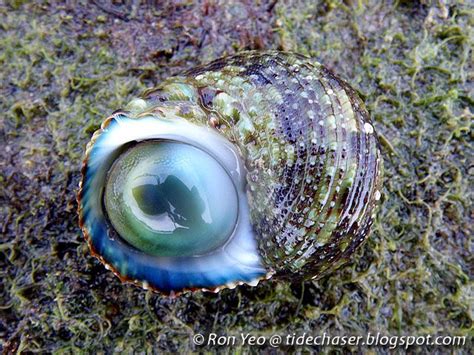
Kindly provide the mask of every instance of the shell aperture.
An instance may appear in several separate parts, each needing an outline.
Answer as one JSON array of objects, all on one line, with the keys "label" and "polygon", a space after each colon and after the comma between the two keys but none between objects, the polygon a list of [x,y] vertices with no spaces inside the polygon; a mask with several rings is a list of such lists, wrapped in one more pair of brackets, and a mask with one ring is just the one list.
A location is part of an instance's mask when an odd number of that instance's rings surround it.
[{"label": "shell aperture", "polygon": [[[95,133],[86,150],[87,162],[83,167],[83,179],[78,197],[81,227],[92,251],[102,262],[124,281],[129,281],[146,288],[158,289],[163,292],[169,293],[179,290],[204,287],[213,288],[240,280],[250,282],[263,276],[266,271],[261,263],[250,222],[248,203],[246,197],[244,167],[234,146],[212,130],[196,126],[174,116],[160,119],[152,115],[146,115],[139,119],[131,118],[119,111],[104,122],[101,129]],[[154,255],[133,245],[127,239],[137,238],[140,243],[141,235],[130,235],[125,238],[113,226],[104,200],[107,180],[112,178],[113,164],[122,159],[127,159],[128,146],[137,147],[150,143],[154,145],[162,143],[169,144],[186,144],[214,158],[225,170],[230,178],[237,195],[238,205],[238,217],[231,234],[227,236],[225,243],[204,254],[200,252],[189,256],[182,255],[172,256]],[[144,212],[157,212],[148,210],[159,207],[141,206]],[[193,245],[193,239],[188,242]]]},{"label": "shell aperture", "polygon": [[165,292],[177,292],[187,289],[203,288],[216,290],[242,283],[254,284],[257,280],[274,275],[281,278],[311,278],[327,273],[348,258],[368,234],[380,194],[381,157],[375,132],[363,103],[350,86],[316,62],[303,56],[278,52],[246,52],[221,59],[168,79],[108,118],[87,146],[82,179],[78,196],[80,224],[94,254],[122,279]]}]

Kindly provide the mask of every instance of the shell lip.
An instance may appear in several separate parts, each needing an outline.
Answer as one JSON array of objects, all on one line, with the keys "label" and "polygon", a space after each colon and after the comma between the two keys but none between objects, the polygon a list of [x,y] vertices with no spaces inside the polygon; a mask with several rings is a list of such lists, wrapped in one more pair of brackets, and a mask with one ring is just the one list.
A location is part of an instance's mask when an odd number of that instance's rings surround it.
[{"label": "shell lip", "polygon": [[95,144],[98,139],[116,118],[126,116],[130,113],[126,111],[120,110],[115,112],[104,120],[99,130],[94,133],[86,148],[81,170],[81,179],[79,183],[79,188],[76,196],[76,200],[78,204],[78,213],[79,225],[92,255],[100,261],[107,269],[111,271],[124,283],[133,284],[144,289],[149,290],[173,297],[181,294],[187,292],[201,291],[216,292],[226,288],[233,288],[239,285],[247,284],[253,286],[257,284],[261,280],[270,278],[274,274],[270,271],[259,262],[261,269],[257,274],[253,273],[255,277],[240,280],[238,279],[226,282],[222,284],[205,286],[187,286],[174,288],[172,287],[161,287],[145,280],[143,281],[131,276],[126,273],[120,271],[118,267],[113,264],[113,262],[107,260],[94,245],[92,232],[88,229],[87,216],[88,212],[84,210],[85,188],[86,175],[88,171],[89,160],[91,152]]},{"label": "shell lip", "polygon": [[260,281],[268,280],[273,277],[273,272],[269,272],[263,276],[254,280],[247,282],[239,282],[226,284],[214,287],[194,287],[184,288],[180,290],[164,290],[147,283],[147,282],[136,280],[121,274],[112,264],[107,262],[99,253],[97,253],[90,240],[90,237],[86,228],[83,228],[83,224],[81,219],[82,215],[79,213],[80,226],[86,241],[90,250],[91,255],[100,261],[106,269],[111,271],[123,284],[130,284],[148,291],[149,290],[155,293],[158,293],[172,298],[180,296],[187,293],[191,293],[199,291],[214,293],[217,293],[225,289],[233,289],[237,286],[245,285],[256,286]]},{"label": "shell lip", "polygon": [[[120,273],[118,269],[104,259],[94,248],[89,234],[87,228],[85,228],[83,219],[82,208],[78,209],[79,225],[82,231],[84,238],[88,245],[91,255],[101,262],[107,270],[111,271],[123,284],[130,284],[140,288],[171,297],[177,297],[187,293],[191,293],[199,291],[214,293],[217,293],[225,289],[233,289],[237,286],[245,285],[256,286],[260,281],[272,279],[274,271],[268,271],[266,274],[259,278],[246,282],[241,281],[214,287],[194,287],[184,288],[180,290],[169,290],[161,289],[150,284],[145,281],[136,280]],[[82,188],[80,187],[76,197],[78,204],[80,204]]]}]

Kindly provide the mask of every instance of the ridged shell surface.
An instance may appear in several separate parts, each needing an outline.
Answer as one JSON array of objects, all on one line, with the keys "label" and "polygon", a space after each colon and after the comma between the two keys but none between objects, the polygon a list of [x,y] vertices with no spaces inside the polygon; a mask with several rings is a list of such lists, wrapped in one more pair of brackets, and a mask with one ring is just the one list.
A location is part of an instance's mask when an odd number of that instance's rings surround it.
[{"label": "ridged shell surface", "polygon": [[[300,279],[320,276],[336,267],[350,256],[367,236],[374,217],[374,209],[381,195],[380,188],[381,157],[373,125],[362,101],[351,87],[316,61],[300,55],[277,52],[245,52],[234,56],[220,59],[166,80],[158,87],[147,91],[142,97],[134,100],[124,109],[111,116],[95,135],[87,149],[80,191],[78,195],[80,220],[84,233],[101,260],[124,279],[131,279],[139,283],[151,284],[151,288],[169,291],[198,288],[217,288],[271,275],[282,278]],[[208,281],[208,275],[193,282],[192,276],[178,284],[136,279],[137,275],[130,275],[112,260],[103,257],[94,245],[95,225],[103,221],[89,219],[91,206],[86,202],[91,190],[89,180],[95,172],[89,164],[95,143],[119,117],[136,122],[143,120],[185,121],[199,129],[215,132],[232,145],[242,164],[237,170],[244,180],[242,187],[248,207],[248,215],[239,217],[249,219],[251,234],[259,260],[253,274],[248,277],[236,275]],[[174,132],[173,141],[179,141],[179,132]],[[134,141],[146,140],[151,137],[142,137]],[[220,150],[218,142],[215,151]]]}]

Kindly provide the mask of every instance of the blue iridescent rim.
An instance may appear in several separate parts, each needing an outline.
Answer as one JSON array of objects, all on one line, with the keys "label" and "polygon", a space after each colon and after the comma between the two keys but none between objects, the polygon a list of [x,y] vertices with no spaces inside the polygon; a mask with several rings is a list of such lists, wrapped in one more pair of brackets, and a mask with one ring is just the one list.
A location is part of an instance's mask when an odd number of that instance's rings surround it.
[{"label": "blue iridescent rim", "polygon": [[[149,115],[139,118],[130,118],[124,113],[118,113],[107,119],[88,145],[82,171],[83,176],[78,195],[80,225],[93,253],[123,281],[127,281],[165,293],[178,292],[189,289],[216,289],[241,283],[248,283],[252,284],[266,276],[267,271],[262,264],[258,251],[253,230],[250,223],[249,210],[245,190],[245,169],[236,150],[231,143],[208,128],[196,126],[178,118],[170,119]],[[111,228],[103,209],[103,190],[109,168],[121,152],[124,145],[150,139],[156,139],[178,141],[191,144],[205,151],[217,159],[229,173],[239,193],[239,217],[234,232],[225,245],[207,254],[190,257],[160,257],[149,255],[133,247],[109,230]]]}]

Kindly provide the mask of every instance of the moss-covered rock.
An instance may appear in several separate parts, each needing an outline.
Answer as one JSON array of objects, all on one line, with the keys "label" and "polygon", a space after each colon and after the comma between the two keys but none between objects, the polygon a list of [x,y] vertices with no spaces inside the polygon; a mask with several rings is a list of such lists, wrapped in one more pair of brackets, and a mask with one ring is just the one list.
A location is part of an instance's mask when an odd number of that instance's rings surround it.
[{"label": "moss-covered rock", "polygon": [[[473,335],[472,316],[473,155],[472,140],[473,97],[472,74],[473,10],[468,1],[352,1],[328,0],[289,2],[260,1],[256,6],[246,2],[177,2],[168,5],[138,6],[120,2],[45,2],[33,4],[11,0],[0,6],[0,61],[1,155],[0,219],[2,236],[0,242],[0,345],[4,351],[93,351],[201,350],[190,341],[194,333],[241,334],[302,334],[361,335],[379,332],[388,335]],[[172,299],[124,285],[90,255],[77,224],[75,196],[84,146],[104,118],[146,88],[179,71],[238,50],[262,48],[292,50],[312,55],[350,82],[365,98],[383,145],[385,171],[383,203],[371,238],[355,256],[352,263],[319,281],[300,284],[265,282],[255,288],[243,287],[214,294],[198,292]],[[306,346],[297,348],[330,351],[331,347]],[[374,349],[386,353],[386,346]],[[434,348],[418,348],[427,352]]]}]

